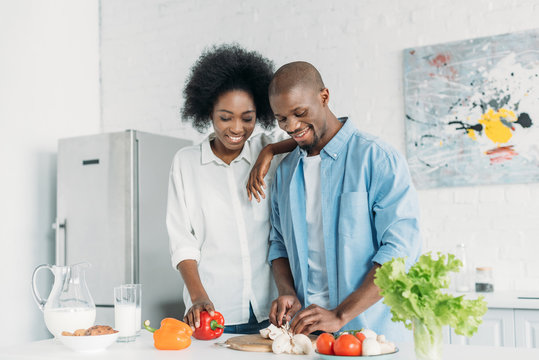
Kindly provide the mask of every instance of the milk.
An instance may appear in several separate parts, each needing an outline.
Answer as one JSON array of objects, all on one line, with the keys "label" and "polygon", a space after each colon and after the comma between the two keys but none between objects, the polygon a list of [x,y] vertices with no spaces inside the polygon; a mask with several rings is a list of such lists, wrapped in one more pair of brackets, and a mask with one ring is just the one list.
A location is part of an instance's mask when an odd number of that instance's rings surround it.
[{"label": "milk", "polygon": [[115,308],[114,312],[115,316],[115,329],[119,331],[119,337],[127,337],[136,335],[137,329],[137,308],[135,304],[115,304]]},{"label": "milk", "polygon": [[44,309],[44,317],[45,323],[48,329],[55,337],[59,337],[62,331],[73,332],[78,329],[86,329],[94,325],[96,314],[95,308],[64,308],[60,309]]},{"label": "milk", "polygon": [[142,321],[140,320],[142,319],[141,314],[141,308],[142,307],[138,306],[136,308],[136,329],[137,333],[140,332],[141,328]]}]

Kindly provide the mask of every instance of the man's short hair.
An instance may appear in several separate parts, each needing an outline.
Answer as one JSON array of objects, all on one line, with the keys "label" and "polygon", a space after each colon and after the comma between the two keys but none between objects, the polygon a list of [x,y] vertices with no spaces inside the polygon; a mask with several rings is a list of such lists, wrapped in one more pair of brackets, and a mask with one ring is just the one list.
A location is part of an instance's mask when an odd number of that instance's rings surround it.
[{"label": "man's short hair", "polygon": [[315,91],[320,91],[325,88],[321,75],[313,65],[307,62],[301,61],[296,61],[284,65],[277,70],[274,75],[269,87],[269,95],[272,96],[286,92],[296,87],[303,87],[312,89]]}]

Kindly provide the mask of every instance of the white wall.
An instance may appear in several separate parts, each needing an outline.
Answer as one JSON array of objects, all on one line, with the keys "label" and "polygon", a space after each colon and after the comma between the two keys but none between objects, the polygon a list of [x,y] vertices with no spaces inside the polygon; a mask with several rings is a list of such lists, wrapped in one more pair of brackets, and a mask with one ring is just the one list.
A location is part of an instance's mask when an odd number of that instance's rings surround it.
[{"label": "white wall", "polygon": [[[54,262],[54,234],[51,227],[56,211],[56,150],[58,138],[99,132],[101,128],[99,98],[99,0],[72,1],[68,0],[27,0],[7,1],[1,0],[0,5],[0,161],[2,168],[0,183],[0,285],[0,311],[2,322],[0,329],[0,347],[50,337],[44,325],[43,317],[32,297],[31,288],[31,272],[38,264]],[[42,276],[44,284],[53,276]],[[43,285],[44,297],[48,288]]]},{"label": "white wall", "polygon": [[[248,48],[257,50],[276,61],[277,66],[292,60],[308,60],[319,68],[332,95],[331,103],[336,115],[351,115],[354,122],[360,129],[377,134],[404,152],[405,148],[402,78],[402,49],[406,48],[528,29],[539,26],[539,2],[531,0],[436,0],[358,0],[323,1],[297,0],[239,0],[233,1],[217,0],[102,0],[102,32],[103,124],[106,131],[113,131],[131,128],[197,139],[202,137],[179,121],[182,88],[189,68],[204,47],[217,43],[236,41]],[[504,290],[539,290],[539,184],[448,188],[419,192],[423,215],[422,226],[426,250],[453,250],[458,242],[464,242],[469,246],[470,256],[477,265],[493,265],[495,270],[497,288]]]}]

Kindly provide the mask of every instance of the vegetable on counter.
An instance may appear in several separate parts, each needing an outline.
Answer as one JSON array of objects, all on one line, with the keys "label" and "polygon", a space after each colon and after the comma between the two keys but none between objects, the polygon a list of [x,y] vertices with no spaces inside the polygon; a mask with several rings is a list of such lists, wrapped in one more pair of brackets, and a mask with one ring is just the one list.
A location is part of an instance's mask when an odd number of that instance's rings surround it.
[{"label": "vegetable on counter", "polygon": [[346,333],[339,336],[335,341],[333,348],[335,355],[342,356],[360,356],[362,353],[362,342],[358,338],[351,334],[346,334]]},{"label": "vegetable on counter", "polygon": [[290,331],[289,322],[279,328],[272,324],[268,327],[259,331],[261,336],[264,338],[273,340],[272,347],[273,353],[278,354],[284,353],[291,354],[305,354],[310,355],[314,353],[313,343],[310,338],[303,334],[294,334]]},{"label": "vegetable on counter", "polygon": [[320,354],[343,356],[368,356],[393,353],[397,351],[395,344],[387,340],[384,335],[377,335],[373,330],[367,329],[359,330],[346,330],[337,334],[335,339],[331,333],[323,333],[319,335],[316,342],[317,350]]},{"label": "vegetable on counter", "polygon": [[335,341],[335,339],[333,335],[329,333],[323,333],[318,336],[316,343],[316,346],[317,350],[320,354],[331,355],[335,355],[333,348]]},{"label": "vegetable on counter", "polygon": [[215,339],[219,337],[223,334],[224,328],[224,318],[222,314],[216,311],[212,317],[207,311],[201,311],[200,314],[200,327],[196,328],[192,336],[200,340],[208,340]]},{"label": "vegetable on counter", "polygon": [[[463,295],[457,297],[441,291],[449,287],[449,272],[457,272],[463,264],[452,254],[444,254],[438,253],[435,259],[428,253],[420,256],[419,260],[406,273],[405,258],[395,258],[385,263],[376,271],[374,283],[381,289],[380,294],[384,297],[383,302],[391,308],[392,321],[401,322],[410,330],[414,329],[414,335],[416,354],[431,358],[441,357],[441,328],[445,325],[450,325],[458,335],[472,336],[477,330],[487,309],[487,305],[482,296],[475,300],[465,300]],[[436,356],[432,356],[432,351],[437,352]],[[430,349],[433,345],[437,350]]]},{"label": "vegetable on counter", "polygon": [[144,321],[144,325],[145,329],[153,333],[154,345],[158,350],[179,350],[187,348],[191,343],[191,336],[193,332],[190,326],[179,320],[172,318],[166,318],[161,321],[161,325],[160,329],[155,329],[150,327],[150,321],[148,320]]}]

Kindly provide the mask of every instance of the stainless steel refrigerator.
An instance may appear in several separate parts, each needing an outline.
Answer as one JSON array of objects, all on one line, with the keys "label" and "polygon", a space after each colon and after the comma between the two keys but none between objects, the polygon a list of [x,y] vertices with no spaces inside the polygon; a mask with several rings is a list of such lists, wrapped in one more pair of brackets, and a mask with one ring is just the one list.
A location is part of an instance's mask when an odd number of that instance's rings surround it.
[{"label": "stainless steel refrigerator", "polygon": [[87,261],[92,265],[86,272],[87,283],[97,308],[96,324],[114,325],[113,288],[121,284],[142,283],[142,320],[149,319],[153,325],[158,327],[161,319],[165,317],[183,318],[184,309],[182,294],[183,285],[179,272],[172,268],[169,252],[168,237],[165,221],[169,172],[174,154],[182,147],[192,143],[187,140],[131,130],[127,131],[61,139],[58,145],[57,199],[56,242],[56,261],[57,265],[72,264]]}]

